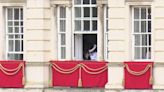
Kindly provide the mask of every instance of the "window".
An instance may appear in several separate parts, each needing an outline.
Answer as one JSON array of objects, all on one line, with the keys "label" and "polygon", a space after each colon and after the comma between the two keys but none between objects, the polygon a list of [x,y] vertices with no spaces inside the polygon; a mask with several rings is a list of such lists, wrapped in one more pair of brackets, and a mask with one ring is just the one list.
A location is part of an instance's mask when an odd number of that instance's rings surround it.
[{"label": "window", "polygon": [[108,55],[109,52],[108,49],[109,43],[108,30],[109,32],[108,25],[108,7],[106,4],[104,11],[104,56],[105,60],[108,60],[109,55],[108,57],[109,53]]},{"label": "window", "polygon": [[148,60],[152,59],[151,55],[152,49],[152,37],[151,32],[152,34],[151,23],[151,8],[149,7],[133,7],[132,10],[133,20],[132,18],[133,24],[133,48],[134,54],[133,52],[134,56],[134,60]]},{"label": "window", "polygon": [[[96,0],[74,0],[74,34],[73,32],[74,36],[74,57],[75,57],[74,59],[86,60],[90,60],[93,59],[88,56],[90,54],[91,56],[91,53],[88,53],[90,49],[92,49],[96,44],[97,46],[97,27],[98,23],[97,18],[97,11]],[[95,52],[97,52],[97,48],[96,47]],[[98,58],[96,56],[94,57]],[[96,55],[98,54],[94,54]]]},{"label": "window", "polygon": [[59,49],[58,50],[59,54],[58,55],[58,59],[66,59],[66,7],[59,6],[61,7],[58,8],[58,43]]},{"label": "window", "polygon": [[19,7],[9,7],[7,8],[6,9],[6,37],[5,35],[6,39],[6,59],[13,60],[23,60],[23,32],[24,34],[23,25],[23,8]]}]

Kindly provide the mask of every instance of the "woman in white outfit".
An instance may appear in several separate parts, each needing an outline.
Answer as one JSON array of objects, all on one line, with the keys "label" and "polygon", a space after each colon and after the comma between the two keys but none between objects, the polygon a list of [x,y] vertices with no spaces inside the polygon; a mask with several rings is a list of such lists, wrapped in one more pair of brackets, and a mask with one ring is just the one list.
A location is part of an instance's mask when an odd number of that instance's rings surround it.
[{"label": "woman in white outfit", "polygon": [[90,59],[93,60],[97,60],[97,46],[98,45],[94,44],[93,48],[89,50],[90,55]]}]

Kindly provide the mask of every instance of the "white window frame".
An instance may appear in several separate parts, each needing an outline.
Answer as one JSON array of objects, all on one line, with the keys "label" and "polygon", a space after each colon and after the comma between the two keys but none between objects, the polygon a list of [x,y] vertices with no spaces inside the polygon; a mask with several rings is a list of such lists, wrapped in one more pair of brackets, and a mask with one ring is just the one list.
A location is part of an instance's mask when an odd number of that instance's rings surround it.
[{"label": "white window frame", "polygon": [[[67,19],[67,14],[66,7],[64,6],[58,6],[57,9],[57,22],[58,26],[57,24],[58,28],[57,26],[58,34],[58,59],[61,60],[65,60],[67,55],[66,52],[66,34],[67,36],[66,32],[66,28],[67,22],[66,24],[67,20],[66,17]],[[60,20],[64,20],[65,22],[65,31],[63,32],[60,31],[60,25],[61,27],[60,23]],[[60,15],[60,10],[61,8],[65,8],[65,15],[66,13],[65,18],[61,18]],[[65,36],[65,43],[63,46],[61,43],[61,34],[64,34]],[[61,48],[65,48],[65,56],[63,59],[62,56]]]},{"label": "white window frame", "polygon": [[[22,61],[24,59],[24,8],[21,6],[8,6],[4,8],[5,12],[5,29],[6,27],[5,32],[5,41],[6,47],[5,45],[6,49],[5,47],[6,51],[5,58],[7,61],[9,59],[8,54],[18,54],[22,55]],[[20,42],[20,49],[19,47],[20,51],[11,51],[7,50],[9,49],[9,46],[8,41],[12,39],[9,39],[8,37],[8,35],[12,35],[13,36],[18,35],[23,37],[23,38],[19,37],[21,38],[15,39],[15,36],[13,40],[16,41],[14,40],[19,40]],[[13,18],[15,20],[8,20],[7,18],[8,14],[7,9],[10,9],[8,8],[15,9],[19,9],[19,12],[21,8],[23,11],[22,12],[23,16],[21,20],[20,19],[18,20],[16,20]],[[8,33],[8,29],[9,25],[8,27],[8,21],[12,21],[12,23],[17,22],[19,22],[19,25],[17,26],[14,25],[10,27],[14,27],[11,29],[13,29],[14,32],[16,30],[14,29],[13,28],[18,27],[19,29],[19,33]],[[23,29],[23,33],[20,32],[21,30],[20,29],[22,28]],[[23,22],[23,24],[21,27],[20,23],[21,22]],[[15,50],[15,44],[12,45],[14,45],[13,49]],[[19,13],[19,18],[20,18],[20,11]],[[11,16],[13,17],[15,16]],[[18,60],[20,60],[19,58]]]},{"label": "white window frame", "polygon": [[[109,33],[109,27],[108,29],[109,24],[108,13],[109,15],[108,10],[109,9],[107,4],[106,6],[105,4],[104,9],[104,59],[107,60],[109,59],[109,36],[108,31]],[[108,22],[108,23],[107,24],[107,22]]]},{"label": "white window frame", "polygon": [[[151,19],[146,19],[148,18],[144,19],[141,19],[141,13],[140,15],[141,11],[141,8],[146,8],[146,14],[148,14],[148,11],[147,11],[149,7],[151,10],[151,14],[152,12],[152,10],[151,6],[133,6],[132,9],[132,60],[137,61],[152,61],[153,60],[153,56],[152,53],[153,55],[152,40],[152,32],[153,34],[152,30],[153,32],[152,27],[152,14],[151,15]],[[140,35],[140,45],[142,42],[141,35],[146,34],[147,35],[151,35],[151,45],[150,46],[146,45],[148,46],[141,46],[143,45],[137,46],[140,47],[141,52],[140,50],[140,58],[139,59],[135,59],[135,47],[138,47],[136,46],[135,45],[135,35],[138,34]],[[141,28],[140,24],[141,26],[141,21],[146,21],[146,31],[148,31],[148,26],[147,28],[148,22],[149,21],[151,21],[151,32],[147,32],[143,33],[141,32]],[[149,57],[148,55],[146,55],[147,59],[143,59],[142,56],[142,51],[141,47],[146,47],[148,51],[148,48],[152,49],[150,50],[152,51],[148,53],[150,53],[150,57],[151,57],[149,60],[148,56]],[[135,33],[134,30],[134,21],[139,21],[139,33]],[[134,19],[134,8],[139,8],[139,15],[140,13],[139,19]],[[147,41],[149,40],[148,38]],[[148,42],[147,44],[149,44]]]},{"label": "white window frame", "polygon": [[[98,14],[98,9],[97,4],[91,4],[91,0],[90,0],[90,4],[83,4],[83,0],[81,0],[81,4],[77,4],[76,6],[75,1],[76,0],[72,0],[73,4],[71,5],[73,5],[72,12],[73,10],[72,15],[72,22],[73,26],[72,24],[73,28],[72,38],[73,44],[72,43],[73,53],[73,57],[72,55],[73,59],[78,59],[74,56],[76,56],[75,53],[75,35],[79,35],[77,34],[81,35],[86,34],[93,34],[97,35],[97,40],[98,38],[98,30],[97,32],[98,28],[98,15],[97,13],[97,17],[95,17],[95,18],[91,16],[92,15],[91,12],[92,14],[92,9],[90,9],[91,11],[90,12],[90,17],[86,18],[84,18],[83,8],[86,7],[92,8],[95,7],[97,8],[97,12]],[[83,22],[82,21],[85,20],[89,20],[90,22],[90,30],[89,31],[85,31],[83,26]],[[81,7],[81,18],[76,18],[75,15],[75,7]],[[83,30],[77,31],[75,29],[75,20],[81,20],[81,29]],[[92,31],[92,20],[96,20],[97,22],[97,30]],[[80,51],[81,53],[81,50]]]}]

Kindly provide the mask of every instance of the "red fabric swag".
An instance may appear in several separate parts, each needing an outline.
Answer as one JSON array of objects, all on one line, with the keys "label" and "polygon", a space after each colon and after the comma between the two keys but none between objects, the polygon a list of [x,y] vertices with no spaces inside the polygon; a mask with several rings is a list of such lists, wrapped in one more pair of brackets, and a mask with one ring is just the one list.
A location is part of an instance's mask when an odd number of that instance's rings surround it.
[{"label": "red fabric swag", "polygon": [[[23,75],[24,71],[25,63],[24,61],[15,60],[17,61],[11,60],[7,60],[9,61],[0,61],[0,63],[2,66],[0,68],[1,68],[0,71],[0,87],[9,88],[20,88],[24,87],[24,81],[23,77],[24,79],[24,73]],[[19,65],[20,67],[20,68],[18,67]],[[20,69],[15,69],[18,68]],[[6,69],[8,70],[5,70]]]},{"label": "red fabric swag", "polygon": [[124,75],[125,81],[124,85],[125,89],[152,89],[152,85],[151,80],[152,82],[151,78],[152,80],[152,72],[153,62],[124,62],[125,67],[124,68]]},{"label": "red fabric swag", "polygon": [[[67,74],[62,73],[58,71],[52,67],[52,82],[53,86],[57,86],[74,87],[79,87],[79,79],[81,76],[81,86],[84,87],[104,87],[108,80],[107,73],[109,72],[107,72],[108,70],[107,69],[102,72],[98,74],[88,74],[91,73],[97,73],[101,70],[97,71],[93,70],[93,71],[89,69],[85,68],[87,70],[84,70],[81,66],[81,72],[79,72],[80,67],[77,68],[74,72]],[[100,62],[84,61],[51,61],[52,64],[55,64],[59,66],[60,68],[65,69],[70,69],[78,65],[85,64],[83,65],[92,69],[97,69],[102,67],[106,65],[106,62]],[[90,71],[89,72],[89,73],[86,72]]]}]

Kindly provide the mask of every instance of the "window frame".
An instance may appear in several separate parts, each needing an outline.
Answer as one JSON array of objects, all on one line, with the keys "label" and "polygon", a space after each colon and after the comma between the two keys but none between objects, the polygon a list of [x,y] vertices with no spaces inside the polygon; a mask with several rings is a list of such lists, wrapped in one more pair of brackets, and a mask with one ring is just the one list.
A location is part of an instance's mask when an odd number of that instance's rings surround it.
[{"label": "window frame", "polygon": [[[132,6],[131,9],[132,13],[131,11],[132,17],[131,16],[132,24],[132,60],[135,61],[152,61],[153,59],[153,42],[152,38],[153,40],[153,36],[152,21],[152,9],[151,5],[144,5],[142,6]],[[140,39],[140,43],[142,43],[142,38],[141,40],[143,34],[148,35],[152,36],[151,37],[151,44],[149,47],[149,45],[146,41],[146,44],[148,45],[144,46],[140,44],[138,47],[140,48],[140,58],[138,59],[135,58],[135,46],[136,48],[135,43],[135,35],[137,34],[141,36]],[[148,8],[150,8],[151,12],[151,19],[147,19],[147,15],[146,16],[146,19],[141,19],[141,14],[140,14],[141,12],[141,8],[146,8],[146,15],[147,13],[148,15]],[[152,50],[148,53],[150,53],[150,58],[149,60],[147,55],[146,54],[146,59],[143,59],[142,54],[142,49],[143,47],[147,48],[147,52],[149,48]],[[140,26],[142,21],[144,21],[142,20],[146,21],[146,30],[145,34],[144,31],[142,34],[141,30],[141,26]],[[137,33],[134,32],[134,21],[138,21],[139,23],[139,32]],[[139,12],[140,16],[139,14],[139,19],[134,19],[134,8],[139,8]],[[148,21],[151,21],[151,32],[148,32]],[[146,37],[148,38],[148,36]],[[148,39],[146,40],[148,41]]]},{"label": "window frame", "polygon": [[[13,60],[24,60],[24,49],[25,51],[24,45],[25,41],[24,43],[24,31],[25,33],[24,28],[24,7],[22,6],[7,6],[3,8],[4,10],[5,16],[4,14],[5,18],[5,22],[4,20],[5,24],[5,35],[4,33],[5,37],[4,35],[5,39],[5,59],[8,60],[9,60],[9,58],[8,54],[12,54],[15,55],[17,54],[22,55],[22,59],[10,59]],[[14,44],[13,50],[15,50],[15,51],[9,51],[9,40],[13,40],[14,41],[19,40],[20,42],[20,51],[16,51],[16,50],[15,47],[14,49],[15,45],[14,43],[13,46]],[[12,18],[12,20],[10,20],[6,19],[8,18],[8,9],[12,8],[10,9],[12,9],[12,14],[14,14],[14,9],[19,9],[19,19],[17,20],[14,19],[16,18]],[[18,22],[19,23],[18,26],[15,26],[14,24],[10,27],[12,27],[12,30],[13,28],[17,27],[19,28],[19,32],[18,33],[13,32],[16,30],[15,29],[11,31],[14,31],[12,32],[14,33],[9,33],[8,30],[9,25],[8,24],[9,21],[12,21],[14,23],[14,22]],[[17,39],[16,40],[14,36],[13,38],[15,39],[9,39],[8,35],[9,37],[9,35],[13,36],[17,35],[21,36]],[[22,19],[20,19],[21,15],[21,8],[22,10]],[[23,33],[21,33],[21,28],[23,31]],[[23,24],[21,25],[20,23],[22,22]],[[23,38],[20,37],[22,36]],[[13,15],[12,17],[14,17]]]}]

